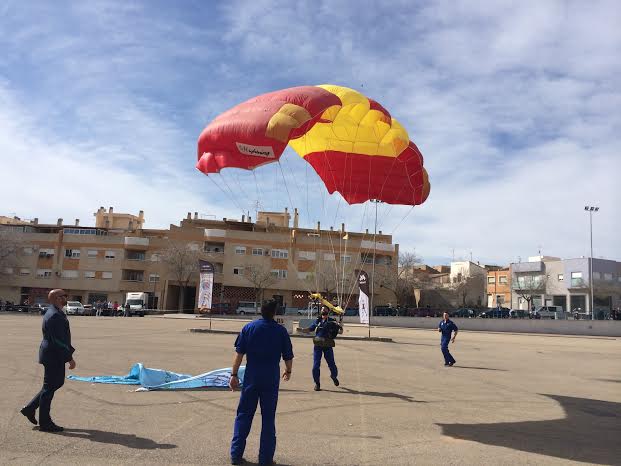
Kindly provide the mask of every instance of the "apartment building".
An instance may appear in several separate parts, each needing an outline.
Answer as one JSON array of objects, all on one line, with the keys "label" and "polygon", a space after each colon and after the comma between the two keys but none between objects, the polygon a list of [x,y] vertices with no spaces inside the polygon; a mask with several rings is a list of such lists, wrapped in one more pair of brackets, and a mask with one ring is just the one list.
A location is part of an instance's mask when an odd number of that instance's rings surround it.
[{"label": "apartment building", "polygon": [[[566,311],[591,314],[590,269],[590,258],[561,259],[556,257],[542,256],[529,257],[529,262],[511,264],[512,286],[512,303],[519,309],[528,309],[528,298],[530,297],[531,307],[550,305],[560,306]],[[595,314],[601,313],[605,316],[613,309],[621,309],[621,262],[605,259],[593,258],[592,262],[593,276],[593,299]]]},{"label": "apartment building", "polygon": [[[214,263],[214,303],[228,303],[233,310],[239,301],[255,301],[258,287],[249,280],[248,269],[266,271],[271,278],[263,293],[264,299],[274,298],[284,306],[307,307],[309,292],[319,291],[330,297],[338,295],[351,305],[357,303],[357,270],[371,270],[374,262],[378,273],[397,273],[398,245],[393,244],[391,235],[378,234],[373,242],[373,234],[346,231],[345,227],[322,229],[320,224],[311,229],[298,228],[298,212],[260,212],[255,223],[251,218],[214,220],[198,218],[197,212],[167,229],[144,229],[144,212],[138,215],[122,214],[101,207],[95,214],[95,227],[79,226],[79,219],[72,225],[64,225],[61,218],[55,225],[43,225],[34,220],[30,222],[4,222],[0,227],[11,234],[18,246],[14,263],[4,268],[0,277],[0,299],[16,302],[44,302],[49,289],[62,288],[68,291],[70,299],[87,303],[103,300],[122,303],[127,292],[140,291],[149,293],[151,308],[177,310],[182,302],[184,310],[193,312],[197,298],[198,271],[192,273],[187,284],[181,282],[161,258],[173,243],[184,245],[196,252],[196,256]],[[375,304],[386,304],[391,298],[388,291],[377,286]]]},{"label": "apartment building", "polygon": [[495,307],[499,306],[504,307],[509,307],[511,300],[511,274],[509,268],[496,268],[494,267],[492,271],[488,267],[487,278],[487,307]]}]

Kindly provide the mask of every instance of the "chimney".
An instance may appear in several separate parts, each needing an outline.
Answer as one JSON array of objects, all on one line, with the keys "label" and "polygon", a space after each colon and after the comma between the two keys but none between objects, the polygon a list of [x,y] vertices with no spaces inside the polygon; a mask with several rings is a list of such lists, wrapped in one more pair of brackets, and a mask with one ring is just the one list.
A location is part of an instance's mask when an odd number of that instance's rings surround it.
[{"label": "chimney", "polygon": [[320,221],[318,221],[317,224],[317,231],[320,231]]},{"label": "chimney", "polygon": [[113,208],[114,207],[110,206],[109,211],[110,215],[111,214],[113,213]]},{"label": "chimney", "polygon": [[299,218],[298,210],[296,207],[294,210],[294,221],[293,228],[296,229],[298,228]]},{"label": "chimney", "polygon": [[345,231],[345,225],[343,222],[341,225],[341,233],[343,233],[344,235]]},{"label": "chimney", "polygon": [[198,212],[194,212],[194,220],[198,220]]},{"label": "chimney", "polygon": [[34,218],[33,223],[34,225],[38,225],[38,224],[39,219],[38,218]]},{"label": "chimney", "polygon": [[330,226],[330,231],[333,231],[333,226]]},{"label": "chimney", "polygon": [[249,215],[248,217],[248,222],[251,223],[252,223],[251,217]]},{"label": "chimney", "polygon": [[242,219],[241,222],[244,223],[245,221],[245,215],[242,215]]},{"label": "chimney", "polygon": [[382,235],[382,230],[379,230],[378,234],[381,235]]},{"label": "chimney", "polygon": [[368,229],[365,229],[365,234],[368,235],[369,231]]},{"label": "chimney", "polygon": [[63,224],[63,220],[62,218],[58,218],[57,222],[57,226],[62,226]]},{"label": "chimney", "polygon": [[75,219],[75,225],[76,227],[79,226],[79,219]]},{"label": "chimney", "polygon": [[186,218],[187,220],[191,220],[191,212],[188,212]]},{"label": "chimney", "polygon": [[139,216],[138,216],[140,220],[144,220],[144,211],[142,210],[139,211]]},{"label": "chimney", "polygon": [[223,221],[226,222],[227,220],[227,218],[223,218]]}]

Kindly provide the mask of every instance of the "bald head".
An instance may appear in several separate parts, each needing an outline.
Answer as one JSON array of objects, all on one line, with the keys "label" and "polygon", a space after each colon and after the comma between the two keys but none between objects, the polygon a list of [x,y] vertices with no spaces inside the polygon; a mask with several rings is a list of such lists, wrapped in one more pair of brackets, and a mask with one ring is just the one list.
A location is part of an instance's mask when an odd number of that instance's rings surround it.
[{"label": "bald head", "polygon": [[61,289],[54,289],[49,292],[48,297],[48,302],[56,307],[57,309],[62,310],[67,301],[67,295],[65,291]]}]

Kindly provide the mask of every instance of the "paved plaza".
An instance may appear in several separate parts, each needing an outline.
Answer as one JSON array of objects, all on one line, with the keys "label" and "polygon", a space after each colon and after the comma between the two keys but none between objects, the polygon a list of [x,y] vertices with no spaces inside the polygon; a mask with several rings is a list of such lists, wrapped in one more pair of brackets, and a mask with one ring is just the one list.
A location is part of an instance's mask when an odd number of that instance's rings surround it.
[{"label": "paved plaza", "polygon": [[[281,384],[277,421],[276,464],[288,465],[519,464],[569,464],[573,462],[621,465],[621,339],[463,332],[451,348],[458,365],[444,368],[437,331],[412,329],[372,328],[372,336],[392,338],[394,342],[338,341],[335,351],[341,387],[333,387],[324,362],[321,393],[312,391],[312,342],[306,338],[293,339],[295,356],[292,380]],[[40,433],[18,411],[40,388],[43,368],[35,362],[41,335],[41,316],[0,315],[0,384],[0,464],[205,464],[216,465],[229,464],[228,452],[239,394],[221,390],[169,392],[132,392],[135,387],[67,381],[53,400],[52,417],[67,430],[59,434]],[[190,333],[189,328],[210,327],[206,319],[70,317],[77,366],[75,375],[125,375],[134,362],[192,375],[231,365],[234,334]],[[245,456],[252,465],[257,461],[260,416],[257,412]],[[211,324],[216,330],[239,330],[244,321],[214,320]],[[366,335],[366,327],[347,326],[345,336]]]}]

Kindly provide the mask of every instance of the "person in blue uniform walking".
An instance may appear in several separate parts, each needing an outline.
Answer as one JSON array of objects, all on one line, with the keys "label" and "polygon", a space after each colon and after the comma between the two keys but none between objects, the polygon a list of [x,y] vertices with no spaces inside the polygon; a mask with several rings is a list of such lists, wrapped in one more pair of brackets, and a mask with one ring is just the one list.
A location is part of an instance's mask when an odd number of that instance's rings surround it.
[{"label": "person in blue uniform walking", "polygon": [[284,359],[286,368],[282,375],[283,380],[287,381],[291,378],[293,353],[290,337],[285,327],[277,323],[274,319],[277,307],[277,302],[272,300],[263,305],[261,309],[262,318],[246,324],[238,336],[235,343],[236,354],[234,359],[229,387],[233,390],[238,389],[240,385],[237,373],[245,354],[246,356],[246,365],[240,399],[238,406],[230,452],[232,465],[244,464],[243,455],[257,405],[260,402],[262,422],[259,453],[259,465],[272,465],[276,446],[275,418],[280,378],[280,359]]},{"label": "person in blue uniform walking", "polygon": [[63,386],[65,377],[65,364],[69,363],[69,369],[74,369],[76,365],[73,355],[75,350],[71,345],[71,336],[69,322],[62,309],[67,304],[67,294],[61,289],[54,289],[48,293],[48,300],[51,305],[46,312],[43,318],[42,329],[43,337],[39,350],[39,363],[44,366],[44,375],[42,388],[35,396],[20,412],[33,424],[38,424],[35,416],[36,410],[39,409],[39,420],[40,430],[46,432],[61,432],[63,428],[55,424],[50,417],[51,402],[56,391]]},{"label": "person in blue uniform walking", "polygon": [[456,361],[451,354],[448,347],[449,343],[454,343],[456,336],[458,332],[458,328],[454,322],[449,319],[449,315],[445,312],[443,315],[443,319],[438,326],[438,330],[441,334],[441,348],[445,361],[445,366],[453,366],[456,362]]},{"label": "person in blue uniform walking", "polygon": [[338,373],[338,369],[335,363],[334,354],[335,339],[337,335],[343,333],[342,325],[338,324],[335,319],[329,317],[329,309],[323,305],[320,315],[314,323],[308,328],[299,330],[306,333],[315,331],[317,335],[313,338],[314,346],[312,375],[315,383],[314,390],[321,391],[320,378],[320,368],[322,356],[324,357],[329,368],[330,372],[330,376],[335,386],[339,386]]}]

